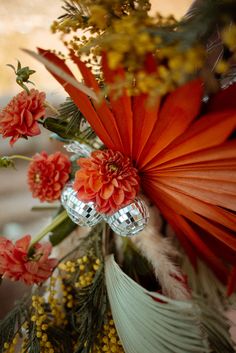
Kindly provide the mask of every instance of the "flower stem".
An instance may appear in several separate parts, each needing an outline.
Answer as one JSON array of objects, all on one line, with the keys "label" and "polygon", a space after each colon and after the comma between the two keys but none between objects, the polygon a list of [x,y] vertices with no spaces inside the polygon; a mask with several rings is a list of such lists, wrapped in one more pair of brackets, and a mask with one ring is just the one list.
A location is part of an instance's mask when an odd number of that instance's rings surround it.
[{"label": "flower stem", "polygon": [[51,111],[57,115],[60,115],[59,111],[52,105],[47,101],[44,102],[45,107],[49,108]]},{"label": "flower stem", "polygon": [[28,161],[32,161],[34,159],[26,156],[20,155],[11,155],[13,156],[8,156],[8,158],[12,160],[13,159],[20,159]]},{"label": "flower stem", "polygon": [[31,247],[38,242],[50,232],[51,232],[59,225],[68,217],[66,210],[64,210],[53,219],[51,223],[47,226],[36,236],[32,239],[31,243]]}]

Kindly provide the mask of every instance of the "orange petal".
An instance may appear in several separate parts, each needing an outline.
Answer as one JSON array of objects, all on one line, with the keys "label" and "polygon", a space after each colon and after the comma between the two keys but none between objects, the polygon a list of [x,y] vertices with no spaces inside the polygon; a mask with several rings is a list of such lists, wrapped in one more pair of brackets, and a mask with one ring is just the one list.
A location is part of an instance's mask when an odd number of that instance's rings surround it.
[{"label": "orange petal", "polygon": [[103,186],[99,194],[101,198],[105,199],[105,200],[109,199],[112,195],[114,191],[114,187],[112,183],[104,185]]},{"label": "orange petal", "polygon": [[101,180],[102,179],[97,176],[98,175],[93,176],[94,175],[90,176],[89,180],[89,184],[88,184],[91,189],[95,192],[97,192],[102,188],[103,184]]},{"label": "orange petal", "polygon": [[112,196],[114,203],[119,206],[120,204],[121,206],[124,201],[125,197],[124,191],[122,189],[118,189],[116,188]]}]

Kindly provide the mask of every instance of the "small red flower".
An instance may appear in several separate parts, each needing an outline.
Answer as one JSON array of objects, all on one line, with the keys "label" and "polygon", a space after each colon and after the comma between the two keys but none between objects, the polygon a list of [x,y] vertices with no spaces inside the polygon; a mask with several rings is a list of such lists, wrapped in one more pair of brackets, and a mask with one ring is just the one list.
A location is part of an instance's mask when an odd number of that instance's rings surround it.
[{"label": "small red flower", "polygon": [[36,243],[33,248],[33,252],[32,255],[28,255],[29,250],[30,246],[31,237],[30,235],[26,235],[14,244],[9,240],[3,237],[0,237],[0,275],[6,278],[10,279],[14,281],[23,281],[26,285],[38,284],[44,281],[51,275],[52,271],[57,264],[57,260],[53,258],[49,259],[52,248],[51,243],[43,243],[45,244]]},{"label": "small red flower", "polygon": [[10,144],[13,145],[20,137],[27,138],[27,136],[34,136],[40,134],[40,130],[37,121],[45,115],[44,101],[45,101],[45,92],[40,92],[34,89],[31,89],[28,95],[26,91],[23,91],[13,98],[4,109],[0,112],[0,132],[4,138],[11,137]]},{"label": "small red flower", "polygon": [[28,171],[28,183],[31,191],[34,198],[38,198],[42,201],[46,201],[51,202],[56,200],[60,198],[61,192],[69,178],[69,174],[71,170],[71,164],[68,157],[61,152],[57,152],[53,154],[49,155],[44,151],[37,154],[33,157],[33,161],[30,163]]},{"label": "small red flower", "polygon": [[78,161],[78,165],[82,168],[76,172],[74,187],[78,194],[79,199],[85,202],[93,201],[96,205],[98,211],[104,213],[112,213],[124,206],[132,202],[136,196],[139,190],[139,178],[137,170],[132,165],[130,158],[125,156],[121,153],[110,150],[92,152],[91,158],[80,158]]}]

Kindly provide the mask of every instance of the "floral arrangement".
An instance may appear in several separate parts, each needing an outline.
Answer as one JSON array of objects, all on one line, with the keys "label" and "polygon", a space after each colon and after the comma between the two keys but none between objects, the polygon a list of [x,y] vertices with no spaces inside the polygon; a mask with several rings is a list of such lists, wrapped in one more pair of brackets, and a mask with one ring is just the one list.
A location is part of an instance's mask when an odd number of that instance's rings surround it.
[{"label": "floral arrangement", "polygon": [[[64,14],[52,24],[52,31],[60,34],[65,47],[65,53],[57,53],[52,50],[25,51],[44,64],[52,75],[64,88],[68,96],[59,107],[53,107],[46,99],[45,93],[28,87],[30,77],[35,71],[18,63],[17,68],[12,67],[22,91],[0,112],[0,133],[3,138],[9,138],[12,146],[20,139],[35,138],[43,128],[53,132],[52,136],[63,143],[66,151],[49,154],[42,150],[31,158],[17,155],[1,156],[0,167],[14,167],[15,159],[22,158],[28,163],[28,185],[33,197],[47,203],[54,202],[57,210],[48,226],[31,239],[31,235],[23,235],[14,243],[2,235],[0,239],[0,277],[32,285],[30,294],[21,299],[0,323],[0,352],[45,353],[63,352],[86,353],[110,352],[145,353],[235,352],[229,330],[230,324],[224,312],[235,305],[236,273],[236,208],[236,142],[235,138],[236,112],[235,93],[236,5],[234,0],[209,0],[195,2],[185,17],[178,22],[173,16],[164,19],[160,14],[150,15],[151,3],[147,0],[66,0],[63,4]],[[79,70],[83,81],[78,80],[67,65],[69,61]]]}]

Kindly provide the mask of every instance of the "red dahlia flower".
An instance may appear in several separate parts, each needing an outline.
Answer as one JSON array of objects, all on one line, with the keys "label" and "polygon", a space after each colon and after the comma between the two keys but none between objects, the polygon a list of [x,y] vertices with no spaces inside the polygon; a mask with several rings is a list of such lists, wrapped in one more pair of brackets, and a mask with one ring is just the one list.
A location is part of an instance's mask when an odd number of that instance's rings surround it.
[{"label": "red dahlia flower", "polygon": [[74,188],[78,193],[79,199],[86,202],[92,201],[96,203],[97,209],[99,212],[106,213],[111,213],[128,204],[133,201],[139,190],[139,179],[137,171],[132,165],[129,157],[124,156],[119,152],[115,152],[111,150],[107,150],[103,151],[96,151],[91,154],[91,158],[80,158],[78,161],[78,165],[82,168],[76,172]]},{"label": "red dahlia flower", "polygon": [[[236,117],[236,83],[210,98],[208,103],[204,108],[204,114],[201,114],[203,91],[203,83],[199,80],[195,80],[184,85],[162,98],[158,98],[152,107],[147,104],[148,97],[144,94],[130,97],[125,90],[119,97],[110,88],[108,100],[104,99],[99,101],[89,99],[86,94],[67,82],[61,76],[53,75],[60,82],[107,148],[121,152],[132,160],[140,175],[140,182],[142,190],[153,202],[171,225],[194,266],[197,267],[197,257],[201,258],[208,263],[221,281],[225,283],[229,282],[229,291],[231,291],[236,277],[236,158],[236,141],[235,137]],[[82,73],[85,84],[101,97],[101,93],[98,83],[92,73],[78,57],[71,53],[71,57]],[[111,86],[119,78],[124,77],[124,72],[121,67],[117,70],[110,70],[104,53],[102,60],[102,66],[105,82]],[[74,75],[62,60],[55,55],[47,51],[39,50],[42,55],[59,67],[74,79]]]},{"label": "red dahlia flower", "polygon": [[59,199],[61,194],[62,190],[69,178],[69,174],[71,170],[71,164],[68,157],[60,152],[49,155],[44,151],[37,154],[33,157],[33,161],[30,163],[28,171],[28,183],[31,191],[34,198],[39,198],[42,202],[44,201],[51,202]]},{"label": "red dahlia flower", "polygon": [[33,248],[33,252],[32,255],[28,255],[29,250],[30,246],[31,237],[30,235],[26,235],[14,244],[9,240],[3,237],[0,237],[0,275],[6,278],[10,279],[14,281],[23,281],[26,285],[38,284],[44,281],[51,275],[52,271],[57,264],[57,260],[52,258],[48,259],[52,249],[51,243],[43,243],[45,244],[36,243]]},{"label": "red dahlia flower", "polygon": [[31,89],[28,95],[26,91],[23,91],[13,98],[4,109],[0,112],[0,132],[3,136],[3,138],[11,137],[10,144],[13,145],[20,137],[27,138],[27,136],[34,136],[40,134],[40,130],[37,121],[45,115],[44,100],[45,102],[45,93],[38,91],[34,89]]}]

